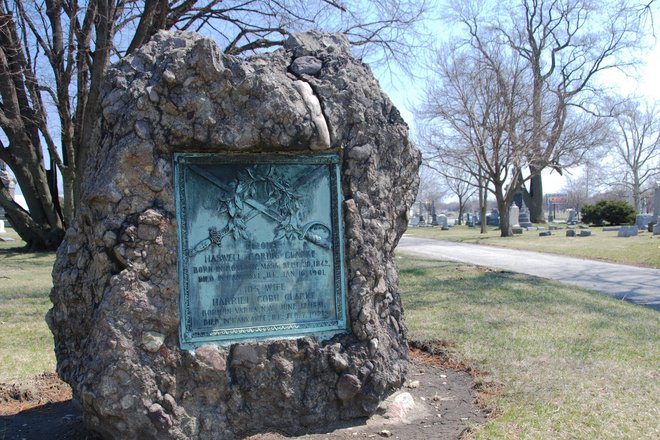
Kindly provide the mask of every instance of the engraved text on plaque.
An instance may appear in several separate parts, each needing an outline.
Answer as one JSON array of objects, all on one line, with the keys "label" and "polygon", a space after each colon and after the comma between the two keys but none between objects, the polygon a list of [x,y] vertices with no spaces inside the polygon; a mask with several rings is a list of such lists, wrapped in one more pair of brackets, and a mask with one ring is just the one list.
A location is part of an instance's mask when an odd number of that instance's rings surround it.
[{"label": "engraved text on plaque", "polygon": [[296,156],[266,155],[224,155],[200,153],[175,154],[177,207],[179,238],[179,269],[181,309],[180,337],[182,348],[192,348],[207,342],[229,343],[236,340],[310,335],[329,336],[346,330],[346,315],[338,156],[333,154]]}]

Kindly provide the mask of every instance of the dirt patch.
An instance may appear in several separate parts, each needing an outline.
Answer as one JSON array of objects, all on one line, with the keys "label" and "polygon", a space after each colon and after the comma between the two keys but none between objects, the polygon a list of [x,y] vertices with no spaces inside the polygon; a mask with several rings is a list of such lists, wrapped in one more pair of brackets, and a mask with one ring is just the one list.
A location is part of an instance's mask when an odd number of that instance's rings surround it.
[{"label": "dirt patch", "polygon": [[28,440],[47,439],[70,440],[99,440],[96,436],[88,432],[84,426],[79,412],[72,402],[72,395],[70,387],[59,379],[55,372],[41,373],[28,381],[10,384],[0,383],[0,439],[7,440]]},{"label": "dirt patch", "polygon": [[[312,432],[296,437],[272,433],[254,435],[246,440],[278,440],[290,438],[313,440],[374,438],[389,437],[395,439],[417,440],[438,439],[458,439],[474,427],[484,423],[489,415],[482,405],[499,392],[500,386],[487,381],[487,375],[450,356],[452,344],[446,341],[411,342],[411,363],[407,381],[404,387],[385,402],[377,414],[370,418],[326,427],[322,432]],[[0,384],[0,438],[4,440],[40,440],[46,438],[69,440],[100,440],[97,436],[85,429],[79,411],[72,401],[70,388],[58,379],[54,373],[43,373],[29,381],[13,384]],[[414,405],[402,411],[398,403],[405,400],[398,397],[408,392]]]},{"label": "dirt patch", "polygon": [[70,387],[59,379],[56,373],[52,372],[45,372],[36,376],[29,381],[9,384],[4,383],[0,383],[0,416],[7,416],[16,414],[29,409],[51,403],[56,403],[71,400],[72,396]]}]

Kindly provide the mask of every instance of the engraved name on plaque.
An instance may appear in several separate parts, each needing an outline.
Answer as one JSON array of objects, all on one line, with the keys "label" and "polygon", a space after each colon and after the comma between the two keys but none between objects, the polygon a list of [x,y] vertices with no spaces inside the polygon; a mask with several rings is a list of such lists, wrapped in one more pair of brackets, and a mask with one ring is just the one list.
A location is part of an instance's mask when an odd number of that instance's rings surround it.
[{"label": "engraved name on plaque", "polygon": [[347,327],[345,295],[343,235],[341,218],[339,157],[335,154],[294,156],[272,155],[227,155],[200,153],[177,153],[175,157],[175,176],[179,247],[179,277],[181,310],[180,341],[182,348],[190,349],[208,342],[224,344],[242,340],[314,335],[323,338],[345,331]]}]

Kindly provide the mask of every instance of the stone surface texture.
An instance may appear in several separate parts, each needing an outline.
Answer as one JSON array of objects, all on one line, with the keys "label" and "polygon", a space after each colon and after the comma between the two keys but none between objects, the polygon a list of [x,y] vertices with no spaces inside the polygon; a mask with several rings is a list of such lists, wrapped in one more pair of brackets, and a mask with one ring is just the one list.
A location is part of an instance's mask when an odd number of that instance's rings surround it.
[{"label": "stone surface texture", "polygon": [[[222,54],[213,41],[192,33],[160,32],[142,48],[109,69],[96,134],[96,148],[82,178],[80,209],[57,254],[48,323],[54,335],[58,374],[71,385],[89,427],[107,439],[231,439],[272,429],[290,433],[336,420],[371,415],[383,399],[404,382],[408,360],[407,344],[393,251],[407,225],[407,213],[417,191],[420,154],[408,139],[408,128],[389,99],[381,91],[369,68],[351,57],[347,41],[341,35],[313,33],[293,35],[282,50],[245,59]],[[288,152],[337,151],[342,153],[342,182],[350,332],[325,341],[310,338],[238,343],[227,346],[205,345],[191,352],[179,349],[179,292],[177,274],[177,243],[172,153],[187,151],[230,152]]]}]

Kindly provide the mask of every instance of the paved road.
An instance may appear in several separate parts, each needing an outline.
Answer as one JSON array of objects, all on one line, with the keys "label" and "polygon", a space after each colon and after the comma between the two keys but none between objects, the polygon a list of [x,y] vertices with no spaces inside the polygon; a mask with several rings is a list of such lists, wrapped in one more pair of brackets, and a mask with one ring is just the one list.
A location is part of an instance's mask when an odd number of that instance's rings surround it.
[{"label": "paved road", "polygon": [[401,252],[433,259],[458,261],[546,278],[604,293],[610,296],[653,308],[660,311],[660,269],[649,269],[563,256],[516,250],[412,237],[406,235],[401,240],[397,248]]}]

